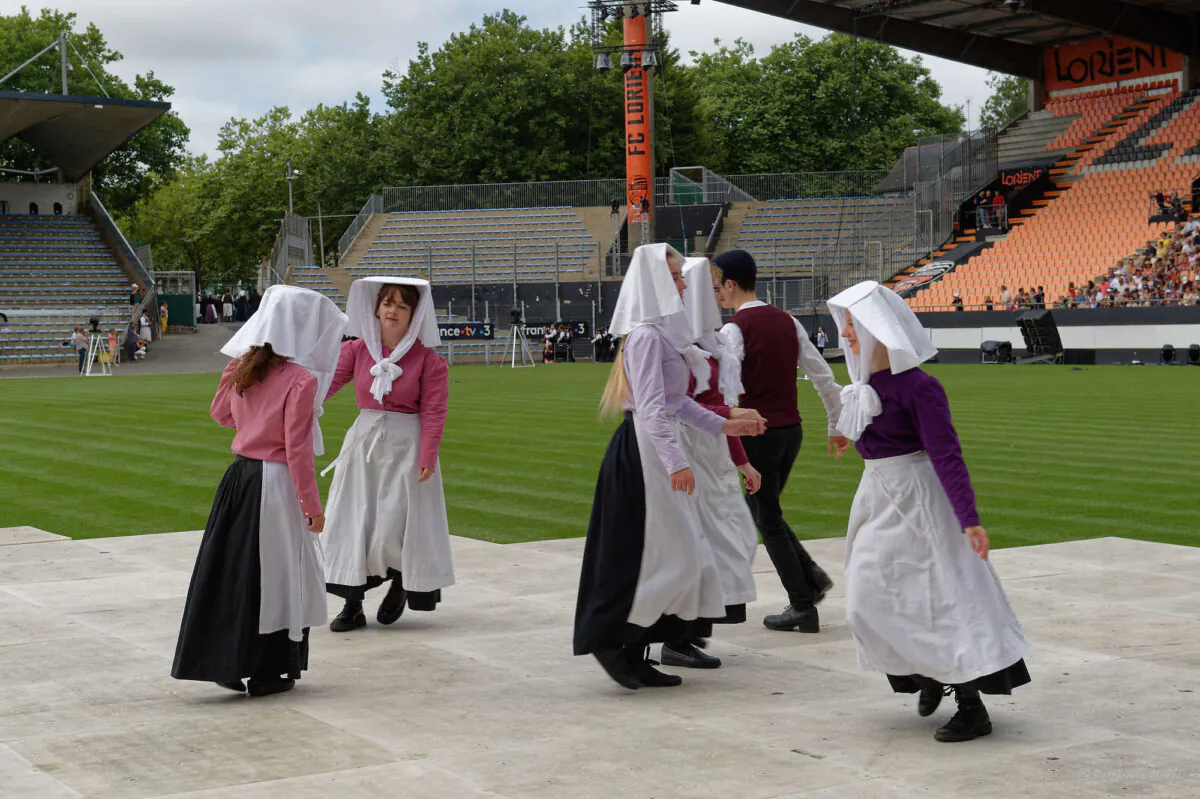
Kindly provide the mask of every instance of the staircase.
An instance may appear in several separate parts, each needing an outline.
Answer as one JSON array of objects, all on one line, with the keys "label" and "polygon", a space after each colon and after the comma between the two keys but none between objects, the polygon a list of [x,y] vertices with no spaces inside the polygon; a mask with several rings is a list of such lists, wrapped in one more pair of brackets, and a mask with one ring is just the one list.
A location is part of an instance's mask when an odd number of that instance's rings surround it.
[{"label": "staircase", "polygon": [[1002,170],[1010,166],[1021,166],[1040,160],[1046,160],[1067,154],[1071,150],[1046,150],[1047,146],[1053,142],[1070,126],[1077,116],[1058,116],[1051,112],[1043,110],[1031,113],[1015,124],[1009,127],[998,137],[998,162]]}]

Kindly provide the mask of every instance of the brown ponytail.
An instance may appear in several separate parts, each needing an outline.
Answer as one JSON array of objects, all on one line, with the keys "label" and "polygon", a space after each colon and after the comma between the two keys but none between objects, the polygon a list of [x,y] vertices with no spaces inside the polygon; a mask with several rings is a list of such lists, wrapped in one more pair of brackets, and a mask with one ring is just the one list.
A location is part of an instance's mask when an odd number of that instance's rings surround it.
[{"label": "brown ponytail", "polygon": [[265,379],[271,370],[287,361],[285,357],[275,354],[270,343],[266,343],[261,346],[253,347],[242,357],[242,363],[232,375],[230,379],[236,393],[240,396],[244,395],[245,390]]}]

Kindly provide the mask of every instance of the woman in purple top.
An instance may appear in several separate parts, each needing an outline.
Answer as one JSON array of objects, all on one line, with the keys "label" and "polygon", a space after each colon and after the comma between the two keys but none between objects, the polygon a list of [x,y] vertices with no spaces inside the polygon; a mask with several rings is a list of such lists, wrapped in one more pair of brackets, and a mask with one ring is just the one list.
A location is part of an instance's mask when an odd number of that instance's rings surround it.
[{"label": "woman in purple top", "polygon": [[837,295],[827,304],[848,347],[847,364],[853,383],[844,388],[838,430],[854,441],[866,467],[852,506],[848,529],[845,575],[847,620],[862,668],[885,672],[895,692],[920,693],[919,715],[932,715],[944,695],[954,692],[959,712],[934,734],[938,741],[959,742],[990,734],[992,726],[979,694],[1007,694],[1030,679],[1023,658],[1029,645],[988,559],[988,537],[980,522],[971,484],[942,384],[917,367],[937,354],[917,318],[898,295],[877,283],[867,280]]},{"label": "woman in purple top", "polygon": [[684,424],[713,437],[761,434],[762,421],[739,414],[728,420],[704,408],[687,396],[689,374],[697,377],[699,392],[707,388],[711,370],[705,353],[693,345],[683,303],[683,258],[665,244],[638,247],[622,285],[611,326],[612,334],[625,337],[602,400],[602,409],[624,413],[624,420],[612,438],[601,465],[585,547],[574,628],[574,654],[593,654],[613,679],[626,688],[679,685],[681,678],[656,671],[645,657],[650,643],[689,639],[706,634],[709,621],[725,616],[725,601],[713,553],[705,540],[697,513],[696,481],[678,437]]}]

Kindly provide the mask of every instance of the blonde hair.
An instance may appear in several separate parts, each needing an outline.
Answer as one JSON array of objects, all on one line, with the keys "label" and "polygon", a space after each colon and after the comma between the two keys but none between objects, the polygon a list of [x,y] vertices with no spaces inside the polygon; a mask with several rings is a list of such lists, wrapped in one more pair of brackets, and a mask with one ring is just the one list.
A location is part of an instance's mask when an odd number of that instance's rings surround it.
[{"label": "blonde hair", "polygon": [[622,338],[600,402],[600,419],[612,418],[623,413],[624,405],[630,394],[630,386],[625,372],[624,347],[625,339]]}]

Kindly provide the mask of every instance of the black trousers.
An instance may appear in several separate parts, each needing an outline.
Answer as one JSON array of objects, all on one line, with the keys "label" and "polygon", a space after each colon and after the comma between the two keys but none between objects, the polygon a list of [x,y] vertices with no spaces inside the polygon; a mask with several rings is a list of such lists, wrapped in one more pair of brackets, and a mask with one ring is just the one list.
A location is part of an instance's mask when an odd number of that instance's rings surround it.
[{"label": "black trousers", "polygon": [[745,497],[765,547],[793,607],[804,609],[812,607],[817,595],[818,575],[824,574],[798,540],[783,517],[780,501],[781,496],[802,443],[802,428],[798,425],[793,427],[769,428],[763,436],[741,438],[750,463],[762,476],[762,485],[757,493]]}]

